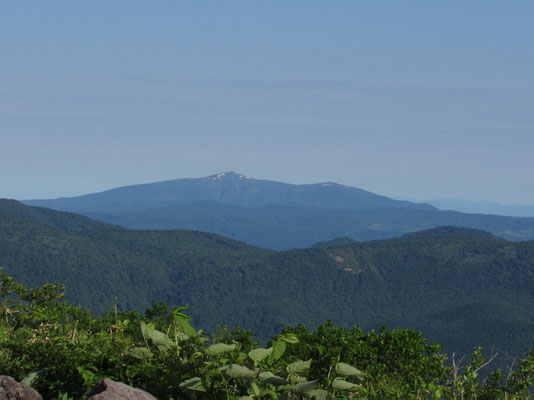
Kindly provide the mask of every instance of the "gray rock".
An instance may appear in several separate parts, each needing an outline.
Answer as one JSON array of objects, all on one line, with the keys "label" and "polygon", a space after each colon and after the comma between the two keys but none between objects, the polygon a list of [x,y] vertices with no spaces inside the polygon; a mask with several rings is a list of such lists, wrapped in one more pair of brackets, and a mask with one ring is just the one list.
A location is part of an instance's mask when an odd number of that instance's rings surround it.
[{"label": "gray rock", "polygon": [[20,383],[11,377],[7,376],[0,376],[0,400],[41,400],[43,399],[41,395],[25,383]]},{"label": "gray rock", "polygon": [[117,382],[107,378],[104,378],[92,389],[88,396],[88,400],[117,400],[121,399],[140,400],[157,400],[157,398],[144,391],[129,386],[123,383]]}]

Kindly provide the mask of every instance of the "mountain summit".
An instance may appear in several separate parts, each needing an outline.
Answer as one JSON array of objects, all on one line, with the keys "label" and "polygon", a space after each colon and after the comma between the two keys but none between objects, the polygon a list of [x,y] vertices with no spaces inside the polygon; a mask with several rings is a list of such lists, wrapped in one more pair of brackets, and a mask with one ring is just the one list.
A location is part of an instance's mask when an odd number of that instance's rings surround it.
[{"label": "mountain summit", "polygon": [[315,207],[332,210],[362,210],[389,207],[416,209],[435,209],[428,204],[417,204],[406,201],[395,200],[357,188],[342,185],[331,182],[297,185],[252,178],[234,171],[229,171],[201,178],[190,178],[121,187],[98,193],[75,197],[50,200],[28,200],[23,202],[28,205],[48,207],[59,210],[85,213],[100,212],[127,212],[145,210],[179,204],[191,204],[208,201],[237,206],[258,207],[271,205],[301,207]]},{"label": "mountain summit", "polygon": [[227,172],[221,173],[214,175],[209,176],[203,179],[205,179],[211,181],[216,181],[233,180],[252,179],[251,177],[241,174],[236,171],[229,171]]}]

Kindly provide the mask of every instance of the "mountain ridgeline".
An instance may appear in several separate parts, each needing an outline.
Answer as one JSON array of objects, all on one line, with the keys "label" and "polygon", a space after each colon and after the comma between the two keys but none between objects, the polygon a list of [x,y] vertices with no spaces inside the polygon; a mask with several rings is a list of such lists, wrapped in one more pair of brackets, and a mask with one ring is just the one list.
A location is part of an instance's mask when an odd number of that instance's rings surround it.
[{"label": "mountain ridgeline", "polygon": [[0,205],[0,263],[8,273],[26,285],[35,287],[45,282],[61,282],[66,285],[68,300],[99,312],[111,310],[116,295],[119,308],[143,311],[155,300],[172,305],[187,305],[197,327],[213,332],[217,323],[235,324],[254,331],[264,340],[287,325],[304,324],[312,328],[328,319],[347,328],[356,324],[365,329],[378,329],[383,323],[390,327],[407,327],[421,330],[426,339],[444,344],[446,352],[469,353],[478,345],[500,352],[501,363],[508,362],[534,344],[534,242],[510,242],[483,231],[453,227],[441,227],[388,240],[364,242],[352,242],[346,239],[312,248],[279,252],[256,247],[211,233],[176,230],[129,230],[91,220],[84,216],[27,206],[15,201],[1,200]]},{"label": "mountain ridgeline", "polygon": [[226,172],[208,177],[195,179],[190,178],[122,187],[98,193],[75,197],[52,200],[27,200],[25,204],[81,213],[110,212],[130,212],[165,207],[175,204],[192,204],[202,202],[211,202],[248,207],[259,207],[273,205],[296,207],[316,207],[327,209],[361,210],[382,207],[395,207],[413,209],[435,209],[426,203],[421,205],[405,201],[395,200],[356,188],[330,182],[315,184],[296,185],[264,180],[254,179],[236,172]]},{"label": "mountain ridgeline", "polygon": [[448,225],[482,229],[509,240],[534,240],[534,218],[505,217],[492,215],[468,214],[452,211],[441,211],[430,205],[395,200],[359,189],[330,182],[304,185],[295,185],[255,179],[233,172],[226,173],[195,179],[183,179],[117,188],[103,192],[76,197],[51,200],[26,200],[24,204],[80,213],[95,219],[133,229],[182,229],[212,232],[257,246],[279,250],[308,247],[318,242],[344,237],[359,241],[392,238],[410,232]]}]

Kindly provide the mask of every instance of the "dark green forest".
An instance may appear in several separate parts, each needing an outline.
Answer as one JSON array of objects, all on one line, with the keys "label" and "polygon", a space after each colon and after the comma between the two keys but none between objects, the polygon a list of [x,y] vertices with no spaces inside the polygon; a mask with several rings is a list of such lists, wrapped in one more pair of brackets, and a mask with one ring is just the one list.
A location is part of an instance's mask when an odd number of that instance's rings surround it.
[{"label": "dark green forest", "polygon": [[534,242],[509,242],[479,230],[444,227],[388,240],[348,243],[332,247],[322,247],[278,252],[255,247],[214,234],[188,231],[144,231],[124,229],[94,221],[79,215],[26,206],[14,201],[2,201],[0,207],[0,263],[10,275],[29,287],[37,287],[46,282],[62,282],[67,288],[65,299],[100,313],[107,311],[116,303],[119,310],[144,311],[155,300],[174,306],[186,306],[197,327],[213,332],[218,324],[236,325],[252,331],[262,343],[287,326],[302,323],[311,330],[328,320],[348,329],[356,324],[365,330],[377,330],[384,325],[390,328],[411,328],[419,330],[430,343],[436,341],[443,345],[446,353],[469,354],[478,346],[482,346],[486,355],[493,351],[500,354],[493,365],[505,368],[517,356],[524,353],[534,341]]}]

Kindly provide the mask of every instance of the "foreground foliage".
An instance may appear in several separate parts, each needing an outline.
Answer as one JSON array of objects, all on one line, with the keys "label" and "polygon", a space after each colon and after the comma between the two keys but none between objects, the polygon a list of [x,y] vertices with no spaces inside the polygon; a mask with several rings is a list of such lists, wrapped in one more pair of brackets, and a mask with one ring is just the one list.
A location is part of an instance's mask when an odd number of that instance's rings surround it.
[{"label": "foreground foliage", "polygon": [[0,374],[10,375],[31,385],[46,398],[83,398],[99,379],[106,377],[143,389],[162,399],[193,398],[227,399],[308,398],[418,399],[435,398],[479,399],[522,399],[528,397],[534,375],[534,354],[531,350],[517,365],[516,369],[503,375],[499,369],[481,382],[480,372],[486,365],[480,350],[474,352],[470,362],[463,366],[457,360],[449,367],[440,345],[428,345],[418,331],[382,328],[379,332],[365,332],[356,326],[350,330],[338,327],[329,322],[312,331],[303,326],[287,327],[264,347],[260,347],[250,332],[237,328],[219,328],[212,337],[194,329],[183,308],[167,308],[163,303],[156,303],[142,315],[136,312],[120,312],[116,309],[98,318],[89,311],[60,300],[63,295],[63,286],[46,284],[37,289],[27,289],[0,269]]}]

